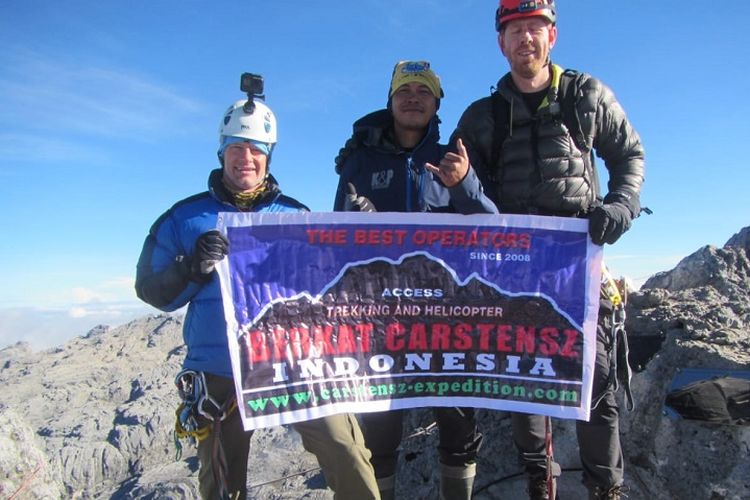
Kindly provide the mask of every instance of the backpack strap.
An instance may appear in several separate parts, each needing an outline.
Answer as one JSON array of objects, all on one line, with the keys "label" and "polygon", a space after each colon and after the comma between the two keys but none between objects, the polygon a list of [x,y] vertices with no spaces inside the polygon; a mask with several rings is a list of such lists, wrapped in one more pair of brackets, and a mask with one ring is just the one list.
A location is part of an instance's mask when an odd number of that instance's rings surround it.
[{"label": "backpack strap", "polygon": [[594,159],[593,145],[588,143],[586,139],[577,110],[577,95],[579,86],[583,75],[575,70],[567,69],[562,74],[560,78],[559,91],[559,100],[561,108],[561,113],[563,122],[568,130],[571,137],[583,156],[585,169],[593,185],[593,189],[597,200],[601,200],[601,191],[599,178]]},{"label": "backpack strap", "polygon": [[[501,158],[501,146],[508,134],[509,108],[509,103],[500,93],[497,89],[493,89],[491,96],[491,102],[494,128],[493,139],[490,152],[491,156],[487,165],[487,174],[492,181],[499,185],[501,180],[496,174]],[[498,192],[500,191],[498,186]]]},{"label": "backpack strap", "polygon": [[[567,128],[570,135],[583,157],[586,172],[593,185],[593,190],[597,199],[601,201],[600,184],[594,158],[593,146],[587,142],[577,110],[578,90],[581,81],[584,75],[574,70],[563,70],[559,66],[553,65],[553,83],[550,95],[546,99],[551,114],[558,115]],[[491,95],[491,102],[494,125],[493,139],[489,161],[487,168],[490,179],[499,185],[501,180],[496,173],[500,165],[502,145],[508,135],[513,133],[509,123],[509,118],[512,114],[511,104],[502,96],[498,90],[494,89]]]}]

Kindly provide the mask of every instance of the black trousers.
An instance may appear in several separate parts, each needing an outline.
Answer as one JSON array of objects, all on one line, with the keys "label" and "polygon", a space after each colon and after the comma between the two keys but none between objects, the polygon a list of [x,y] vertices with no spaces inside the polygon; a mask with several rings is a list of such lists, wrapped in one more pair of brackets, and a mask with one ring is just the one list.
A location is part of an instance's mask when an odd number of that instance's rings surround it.
[{"label": "black trousers", "polygon": [[[584,483],[589,488],[599,487],[608,488],[622,483],[624,465],[619,433],[619,411],[613,388],[609,385],[610,362],[609,355],[613,348],[609,332],[611,325],[610,310],[601,307],[599,325],[597,329],[596,357],[593,378],[592,394],[594,402],[599,394],[603,396],[596,406],[592,408],[589,421],[575,421]],[[527,473],[533,477],[546,477],[545,428],[545,416],[514,413],[512,417],[512,431],[515,444],[520,454],[521,461]]]},{"label": "black trousers", "polygon": [[[439,431],[439,454],[441,463],[450,466],[463,466],[474,463],[483,437],[477,428],[474,408],[437,407],[432,409]],[[372,453],[371,461],[374,468],[376,478],[385,478],[395,474],[398,460],[398,448],[402,441],[404,410],[392,410],[385,412],[360,414],[366,445]]]}]

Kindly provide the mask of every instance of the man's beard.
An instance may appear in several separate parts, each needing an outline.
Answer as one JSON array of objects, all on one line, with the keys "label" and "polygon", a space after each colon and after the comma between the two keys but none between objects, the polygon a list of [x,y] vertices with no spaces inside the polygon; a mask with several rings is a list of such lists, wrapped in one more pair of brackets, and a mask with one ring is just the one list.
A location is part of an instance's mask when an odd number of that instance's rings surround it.
[{"label": "man's beard", "polygon": [[548,57],[545,57],[544,60],[535,59],[526,62],[514,64],[512,69],[522,77],[527,79],[531,79],[538,75],[543,69],[547,64]]},{"label": "man's beard", "polygon": [[[535,57],[529,60],[525,59],[521,62],[513,62],[513,59],[510,60],[511,65],[511,69],[525,79],[531,79],[538,75],[547,65],[549,61],[549,51],[544,51],[543,57],[539,58]],[[539,47],[535,47],[536,52],[542,52],[543,49]]]}]

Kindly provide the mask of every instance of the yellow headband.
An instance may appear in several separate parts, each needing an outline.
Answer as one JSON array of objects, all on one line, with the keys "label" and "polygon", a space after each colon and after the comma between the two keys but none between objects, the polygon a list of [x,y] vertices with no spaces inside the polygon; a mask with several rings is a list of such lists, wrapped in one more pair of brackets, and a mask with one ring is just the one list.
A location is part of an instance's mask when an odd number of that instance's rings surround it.
[{"label": "yellow headband", "polygon": [[427,86],[435,97],[440,100],[444,95],[440,83],[440,79],[430,68],[430,63],[425,61],[401,61],[394,67],[389,94],[389,99],[397,89],[403,85],[408,83],[415,82]]}]

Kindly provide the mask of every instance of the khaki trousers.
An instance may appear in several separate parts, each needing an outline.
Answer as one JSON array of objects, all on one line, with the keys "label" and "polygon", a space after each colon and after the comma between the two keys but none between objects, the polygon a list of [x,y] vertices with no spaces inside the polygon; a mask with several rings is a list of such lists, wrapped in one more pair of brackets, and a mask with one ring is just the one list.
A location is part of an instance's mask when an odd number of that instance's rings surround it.
[{"label": "khaki trousers", "polygon": [[[305,449],[315,455],[322,470],[328,486],[332,489],[337,500],[380,500],[369,451],[364,444],[364,439],[356,419],[350,414],[340,414],[291,425],[300,435]],[[235,410],[221,424],[221,442],[226,459],[227,469],[226,483],[231,498],[243,500],[247,497],[247,469],[252,431],[244,431],[239,412]],[[218,500],[220,491],[212,473],[214,437],[213,432],[208,438],[198,444],[198,455],[200,463],[199,487],[203,500]],[[233,380],[206,374],[209,393],[221,404],[233,391]]]}]

